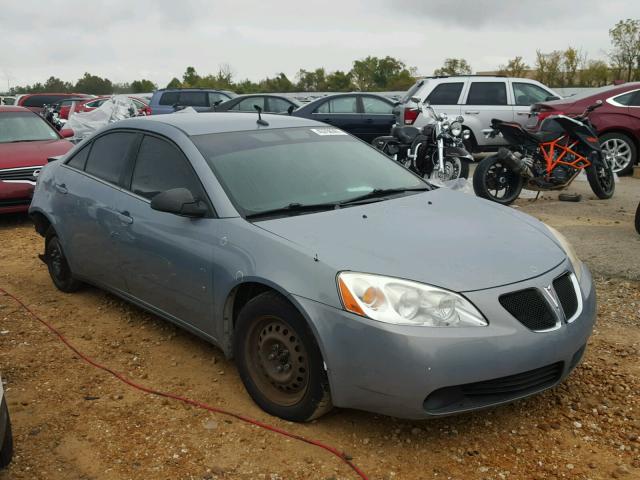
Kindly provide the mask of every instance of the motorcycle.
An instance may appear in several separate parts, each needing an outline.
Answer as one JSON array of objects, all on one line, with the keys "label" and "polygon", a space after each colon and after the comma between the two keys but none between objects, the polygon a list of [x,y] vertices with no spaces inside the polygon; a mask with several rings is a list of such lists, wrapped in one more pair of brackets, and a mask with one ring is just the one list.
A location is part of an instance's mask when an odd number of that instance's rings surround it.
[{"label": "motorcycle", "polygon": [[60,131],[64,126],[66,122],[65,120],[59,117],[59,111],[54,105],[50,105],[44,104],[42,110],[41,114],[45,120],[53,126],[56,130]]},{"label": "motorcycle", "polygon": [[601,148],[596,131],[589,119],[589,114],[602,105],[601,100],[585,109],[581,115],[574,117],[562,115],[548,116],[537,131],[528,130],[517,123],[493,119],[491,128],[484,133],[490,138],[501,136],[508,142],[508,146],[500,148],[497,153],[482,160],[477,167],[473,177],[473,185],[476,195],[507,206],[517,199],[522,189],[537,191],[561,190],[567,188],[582,170],[586,171],[588,181],[594,193],[601,199],[607,199],[613,196],[615,188],[614,176],[610,160]]},{"label": "motorcycle", "polygon": [[464,147],[463,140],[469,137],[469,131],[462,129],[463,117],[459,116],[451,123],[445,113],[438,114],[428,102],[422,102],[417,98],[410,99],[416,103],[425,117],[429,117],[434,120],[420,129],[410,126],[394,125],[391,131],[391,135],[378,137],[372,141],[372,145],[417,174],[426,179],[433,180],[438,180],[442,182],[459,178],[467,178],[469,174],[469,164],[473,161],[473,157]]}]

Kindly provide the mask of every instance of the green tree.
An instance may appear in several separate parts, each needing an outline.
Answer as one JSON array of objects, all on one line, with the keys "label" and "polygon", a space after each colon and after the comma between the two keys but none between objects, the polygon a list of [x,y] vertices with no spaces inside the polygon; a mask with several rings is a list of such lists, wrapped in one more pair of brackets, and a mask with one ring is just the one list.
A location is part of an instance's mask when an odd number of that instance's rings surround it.
[{"label": "green tree", "polygon": [[297,75],[298,78],[297,89],[301,91],[327,91],[326,78],[326,73],[324,68],[318,68],[313,71],[309,71],[302,69],[300,69]]},{"label": "green tree", "polygon": [[258,83],[260,84],[255,84],[257,90],[268,92],[290,92],[295,90],[295,86],[288,78],[285,74],[281,72],[272,78],[267,77]]},{"label": "green tree", "polygon": [[182,86],[185,87],[195,87],[201,81],[201,77],[197,73],[193,66],[188,66],[185,71],[183,75],[183,79]]},{"label": "green tree", "polygon": [[613,47],[610,56],[612,62],[626,77],[626,81],[631,81],[634,76],[636,68],[640,68],[640,20],[636,19],[620,20],[609,32],[610,37]]},{"label": "green tree", "polygon": [[562,54],[563,85],[564,86],[576,86],[580,81],[578,73],[579,66],[586,63],[586,58],[581,52],[581,51],[569,46]]},{"label": "green tree", "polygon": [[73,89],[73,85],[69,82],[65,82],[58,78],[51,75],[43,85],[43,90],[47,92],[53,92],[62,93],[69,92]]},{"label": "green tree", "polygon": [[535,79],[550,87],[557,87],[562,86],[563,82],[562,67],[562,63],[563,55],[561,51],[554,51],[550,53],[544,53],[537,49],[536,54],[536,58],[535,71],[536,69]]},{"label": "green tree", "polygon": [[75,86],[75,90],[80,93],[86,93],[100,95],[104,95],[113,93],[113,83],[108,79],[93,75],[87,72],[82,78],[78,80]]},{"label": "green tree", "polygon": [[144,93],[151,92],[157,89],[157,85],[153,82],[149,80],[145,79],[137,80],[131,82],[130,87],[132,93]]},{"label": "green tree", "polygon": [[599,87],[607,85],[609,83],[610,69],[607,63],[601,60],[590,60],[580,72],[580,82],[582,86],[589,87]]},{"label": "green tree", "polygon": [[348,73],[338,70],[329,74],[326,79],[326,86],[328,91],[335,92],[345,92],[353,90],[352,77],[351,73]]},{"label": "green tree", "polygon": [[434,75],[439,76],[467,75],[472,73],[472,69],[466,60],[461,58],[447,58],[444,62],[443,66],[439,69],[434,70]]},{"label": "green tree", "polygon": [[404,85],[408,83],[408,87],[415,81],[413,69],[408,69],[405,63],[395,58],[388,56],[383,58],[368,56],[366,58],[354,61],[353,66],[350,72],[354,86],[361,91],[377,91],[391,89],[397,89],[399,85]]},{"label": "green tree", "polygon": [[507,62],[507,65],[503,65],[499,67],[498,74],[511,77],[524,77],[529,70],[529,66],[524,62],[523,57],[517,56]]},{"label": "green tree", "polygon": [[178,78],[174,77],[167,85],[166,88],[170,89],[181,88],[182,86],[182,84]]}]

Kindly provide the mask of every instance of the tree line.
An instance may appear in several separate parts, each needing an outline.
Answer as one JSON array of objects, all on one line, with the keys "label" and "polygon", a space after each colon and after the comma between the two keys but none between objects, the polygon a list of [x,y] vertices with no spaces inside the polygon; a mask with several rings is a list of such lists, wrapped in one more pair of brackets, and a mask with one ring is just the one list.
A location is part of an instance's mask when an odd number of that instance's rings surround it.
[{"label": "tree line", "polygon": [[[226,64],[221,65],[215,74],[200,75],[192,66],[187,67],[181,78],[174,77],[168,84],[166,88],[206,88],[228,90],[241,94],[262,92],[325,91],[329,92],[360,91],[406,91],[416,80],[418,68],[408,66],[402,61],[391,56],[381,57],[369,56],[355,61],[349,71],[328,71],[323,67],[312,70],[300,69],[292,81],[283,72],[256,82],[248,79],[235,80],[232,68]],[[608,61],[600,59],[591,59],[579,49],[570,46],[563,50],[544,52],[537,50],[533,66],[527,65],[522,56],[517,56],[497,68],[496,73],[501,75],[533,78],[551,87],[596,87],[610,84],[617,80],[629,81],[640,80],[640,19],[619,20],[609,31],[611,49],[608,53]],[[46,92],[74,92],[101,95],[116,93],[141,93],[155,91],[159,86],[147,79],[136,80],[129,83],[117,83],[86,72],[76,83],[67,82],[53,76],[43,83],[12,87],[10,94]],[[441,67],[434,71],[434,75],[458,75],[471,74],[473,69],[465,58],[447,58]]]}]

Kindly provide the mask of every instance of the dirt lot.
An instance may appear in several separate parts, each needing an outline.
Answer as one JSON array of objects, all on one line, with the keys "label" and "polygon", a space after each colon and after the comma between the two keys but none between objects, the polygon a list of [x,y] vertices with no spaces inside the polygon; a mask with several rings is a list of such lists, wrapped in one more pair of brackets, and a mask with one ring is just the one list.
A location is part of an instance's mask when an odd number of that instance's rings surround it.
[{"label": "dirt lot", "polygon": [[[0,287],[20,297],[41,316],[54,323],[83,351],[139,382],[226,408],[328,443],[348,453],[371,479],[569,479],[640,478],[640,238],[632,228],[633,213],[640,198],[640,180],[627,178],[619,182],[617,196],[609,202],[594,201],[586,183],[576,183],[575,189],[585,194],[582,203],[558,203],[556,193],[534,202],[521,199],[516,207],[541,218],[566,233],[595,274],[599,298],[598,324],[582,364],[564,384],[533,398],[493,410],[433,421],[410,422],[348,410],[336,411],[314,423],[302,425],[280,421],[261,412],[246,395],[232,362],[226,361],[219,350],[130,305],[91,287],[69,296],[55,290],[44,267],[36,257],[43,245],[25,217],[0,218]],[[6,387],[13,423],[16,449],[13,465],[0,475],[0,479],[342,479],[357,478],[344,464],[324,451],[230,419],[139,392],[84,363],[7,296],[0,296],[0,368]]]}]

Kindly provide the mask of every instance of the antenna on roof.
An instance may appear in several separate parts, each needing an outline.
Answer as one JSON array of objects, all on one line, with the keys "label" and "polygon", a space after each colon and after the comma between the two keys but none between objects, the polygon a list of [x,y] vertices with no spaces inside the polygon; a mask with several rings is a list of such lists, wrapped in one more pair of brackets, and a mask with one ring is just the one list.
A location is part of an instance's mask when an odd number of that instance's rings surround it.
[{"label": "antenna on roof", "polygon": [[259,106],[254,104],[254,108],[256,109],[258,113],[258,117],[257,124],[264,126],[269,126],[269,123],[261,118],[262,108]]}]

